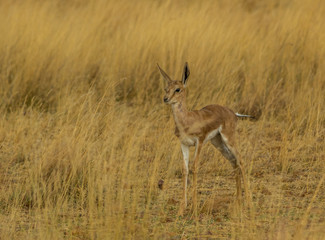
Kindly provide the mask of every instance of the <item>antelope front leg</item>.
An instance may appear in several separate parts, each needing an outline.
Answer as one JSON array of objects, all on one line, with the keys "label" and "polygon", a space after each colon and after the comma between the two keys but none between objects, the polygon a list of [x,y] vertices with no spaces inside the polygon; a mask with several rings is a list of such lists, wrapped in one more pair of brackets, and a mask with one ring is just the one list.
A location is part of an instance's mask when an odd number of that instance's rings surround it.
[{"label": "antelope front leg", "polygon": [[179,214],[182,215],[183,215],[185,208],[186,210],[187,204],[187,185],[188,173],[189,153],[189,147],[185,145],[181,144],[181,147],[183,155],[184,162],[183,163],[183,200],[180,207]]},{"label": "antelope front leg", "polygon": [[195,217],[197,217],[197,179],[198,167],[198,163],[199,155],[201,150],[202,144],[201,142],[197,141],[196,146],[195,156],[194,163],[193,180],[193,208]]}]

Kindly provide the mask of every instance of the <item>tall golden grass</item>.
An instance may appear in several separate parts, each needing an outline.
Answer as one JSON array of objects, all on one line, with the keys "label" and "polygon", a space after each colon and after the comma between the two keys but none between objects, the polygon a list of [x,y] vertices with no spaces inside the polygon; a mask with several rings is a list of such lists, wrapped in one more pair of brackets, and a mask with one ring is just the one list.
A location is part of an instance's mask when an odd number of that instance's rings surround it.
[{"label": "tall golden grass", "polygon": [[[16,1],[3,0],[0,4],[0,117],[0,239],[292,239],[325,239],[324,141],[325,137],[325,1],[284,0],[156,1],[53,0],[43,1],[36,0]],[[163,83],[156,67],[157,62],[173,77],[179,78],[184,61],[189,61],[191,72],[188,87],[188,105],[195,109],[214,103],[229,106],[235,111],[259,116],[258,122],[239,121],[237,143],[246,171],[249,188],[250,203],[244,203],[241,210],[234,206],[235,181],[231,166],[221,155],[208,145],[202,151],[199,174],[199,219],[193,219],[190,206],[184,217],[177,217],[178,203],[181,198],[181,174],[182,158],[178,141],[173,134],[174,126],[170,108],[162,103]],[[156,186],[161,178],[165,182],[162,190]]]}]

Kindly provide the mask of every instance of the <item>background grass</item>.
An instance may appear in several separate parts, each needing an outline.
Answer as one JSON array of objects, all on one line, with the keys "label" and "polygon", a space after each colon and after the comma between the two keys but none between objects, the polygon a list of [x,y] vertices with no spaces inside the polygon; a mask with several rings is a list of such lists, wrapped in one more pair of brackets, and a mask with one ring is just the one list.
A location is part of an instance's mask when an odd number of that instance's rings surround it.
[{"label": "background grass", "polygon": [[[324,141],[325,137],[325,5],[324,1],[282,0],[159,1],[49,0],[4,1],[0,3],[0,217],[0,239],[205,239],[325,239]],[[191,74],[188,84],[188,106],[194,110],[213,103],[230,106],[234,111],[259,116],[258,122],[240,121],[238,126],[237,147],[246,169],[251,199],[244,204],[241,211],[234,206],[235,180],[230,164],[208,144],[202,151],[199,174],[199,220],[193,220],[190,206],[184,217],[176,217],[182,190],[181,177],[182,158],[178,140],[174,135],[174,125],[170,108],[162,103],[163,83],[156,66],[158,62],[173,78],[180,78],[184,61],[189,61]],[[162,178],[164,182],[162,191],[157,185]]]}]

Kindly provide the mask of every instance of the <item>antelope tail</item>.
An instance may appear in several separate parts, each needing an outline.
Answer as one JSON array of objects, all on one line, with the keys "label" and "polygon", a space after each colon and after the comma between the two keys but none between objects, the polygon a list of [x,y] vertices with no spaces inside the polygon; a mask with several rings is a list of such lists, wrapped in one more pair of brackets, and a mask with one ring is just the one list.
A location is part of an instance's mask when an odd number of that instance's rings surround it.
[{"label": "antelope tail", "polygon": [[240,118],[248,118],[255,119],[255,117],[250,115],[246,115],[237,113],[235,113],[236,116]]}]

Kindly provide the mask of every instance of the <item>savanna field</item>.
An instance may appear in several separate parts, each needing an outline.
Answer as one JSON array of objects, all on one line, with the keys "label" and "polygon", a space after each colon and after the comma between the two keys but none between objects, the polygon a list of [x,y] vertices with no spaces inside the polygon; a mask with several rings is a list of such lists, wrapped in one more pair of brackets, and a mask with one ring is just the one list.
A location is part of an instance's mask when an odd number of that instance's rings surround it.
[{"label": "savanna field", "polygon": [[[36,0],[16,1],[2,0],[0,4],[0,239],[256,239],[325,239],[325,30],[325,2],[321,0],[252,0],[156,1],[142,0],[136,1]],[[180,79],[183,66],[187,60],[191,73],[188,82],[187,106],[191,109],[199,109],[209,104],[225,105],[237,112],[256,116],[257,120],[238,121],[236,141],[241,160],[244,165],[248,188],[241,206],[235,204],[236,185],[234,172],[228,161],[208,143],[200,155],[198,181],[198,217],[193,217],[192,202],[192,172],[189,176],[189,205],[183,217],[177,214],[182,195],[182,155],[179,141],[174,134],[174,122],[170,106],[163,104],[164,83],[157,67],[157,62],[173,79]],[[193,156],[190,161],[190,170],[193,165]]]}]

